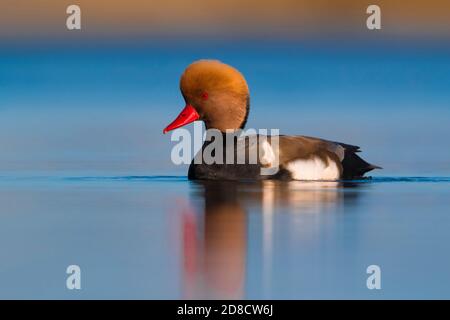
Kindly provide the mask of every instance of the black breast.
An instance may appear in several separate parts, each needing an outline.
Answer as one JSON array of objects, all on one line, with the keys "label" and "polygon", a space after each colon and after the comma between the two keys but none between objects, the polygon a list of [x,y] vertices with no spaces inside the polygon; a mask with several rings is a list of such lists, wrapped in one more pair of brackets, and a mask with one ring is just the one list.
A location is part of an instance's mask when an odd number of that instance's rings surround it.
[{"label": "black breast", "polygon": [[197,164],[191,163],[188,173],[188,179],[194,180],[198,179],[205,180],[244,180],[249,179],[253,180],[258,179],[262,179],[265,177],[260,175],[260,165],[244,164],[201,164]]},{"label": "black breast", "polygon": [[[255,180],[266,179],[267,176],[261,176],[261,164],[249,164],[247,160],[245,164],[225,164],[227,149],[222,145],[223,160],[219,163],[207,164],[202,161],[202,163],[194,163],[194,159],[191,163],[188,172],[188,178],[192,180],[248,180]],[[204,150],[211,142],[207,141],[203,145],[201,150],[202,154]],[[236,142],[232,151],[234,154],[234,160],[236,160]]]}]

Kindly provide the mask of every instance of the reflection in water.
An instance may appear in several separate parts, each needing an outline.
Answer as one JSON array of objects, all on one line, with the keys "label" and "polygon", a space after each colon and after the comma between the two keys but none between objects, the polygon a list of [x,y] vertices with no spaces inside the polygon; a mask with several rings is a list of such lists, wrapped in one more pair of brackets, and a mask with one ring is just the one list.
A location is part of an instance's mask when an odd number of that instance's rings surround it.
[{"label": "reflection in water", "polygon": [[[183,274],[184,298],[192,299],[199,298],[206,298],[237,299],[244,298],[248,239],[248,210],[261,213],[262,225],[262,246],[261,285],[263,291],[270,292],[271,269],[273,254],[274,214],[280,211],[287,211],[291,214],[300,213],[317,214],[341,203],[346,200],[349,194],[342,192],[342,188],[354,187],[358,184],[335,182],[308,182],[294,181],[290,182],[266,181],[251,183],[224,181],[204,181],[192,183],[193,191],[191,202],[195,206],[183,208],[183,251],[184,270]],[[193,209],[200,199],[200,209]],[[351,193],[353,202],[357,193]]]}]

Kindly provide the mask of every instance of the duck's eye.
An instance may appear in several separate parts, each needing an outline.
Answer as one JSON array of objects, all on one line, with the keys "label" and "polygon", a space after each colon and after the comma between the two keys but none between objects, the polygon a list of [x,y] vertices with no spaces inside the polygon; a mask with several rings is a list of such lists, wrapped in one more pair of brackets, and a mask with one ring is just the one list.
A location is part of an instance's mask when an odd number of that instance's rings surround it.
[{"label": "duck's eye", "polygon": [[208,98],[208,93],[207,92],[203,92],[201,95],[201,96],[203,100],[207,100]]}]

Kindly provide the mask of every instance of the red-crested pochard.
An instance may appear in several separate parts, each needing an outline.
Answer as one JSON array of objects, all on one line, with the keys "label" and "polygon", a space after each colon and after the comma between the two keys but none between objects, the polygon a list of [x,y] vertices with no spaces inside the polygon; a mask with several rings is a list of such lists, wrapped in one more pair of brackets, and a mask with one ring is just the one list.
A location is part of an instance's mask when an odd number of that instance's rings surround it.
[{"label": "red-crested pochard", "polygon": [[[271,155],[277,154],[277,173],[272,175],[262,175],[260,169],[268,166],[267,160],[258,159],[257,164],[196,163],[192,162],[190,166],[188,175],[189,179],[226,180],[255,179],[331,180],[350,179],[360,179],[367,172],[380,167],[372,165],[360,158],[356,153],[360,151],[360,147],[311,137],[279,135],[278,140],[277,150],[272,150],[270,138],[264,142],[265,153]],[[249,111],[249,91],[246,81],[241,73],[233,67],[216,60],[199,60],[188,66],[181,77],[180,87],[186,106],[175,120],[164,129],[164,133],[198,120],[204,121],[206,129],[217,129],[225,135],[233,130],[243,129],[246,123]],[[206,141],[203,146],[201,153],[210,142]]]}]

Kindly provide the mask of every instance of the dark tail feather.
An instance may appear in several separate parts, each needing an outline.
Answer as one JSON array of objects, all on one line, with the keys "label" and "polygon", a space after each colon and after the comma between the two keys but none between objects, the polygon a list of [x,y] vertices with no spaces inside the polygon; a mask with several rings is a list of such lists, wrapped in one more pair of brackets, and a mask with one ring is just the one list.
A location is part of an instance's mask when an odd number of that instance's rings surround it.
[{"label": "dark tail feather", "polygon": [[365,173],[375,169],[382,169],[381,167],[371,164],[367,162],[360,157],[352,150],[345,150],[345,156],[342,162],[343,168],[343,179],[358,179],[363,177]]}]

